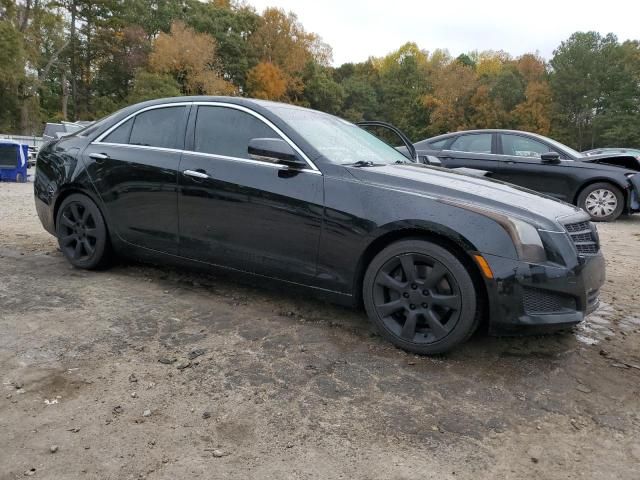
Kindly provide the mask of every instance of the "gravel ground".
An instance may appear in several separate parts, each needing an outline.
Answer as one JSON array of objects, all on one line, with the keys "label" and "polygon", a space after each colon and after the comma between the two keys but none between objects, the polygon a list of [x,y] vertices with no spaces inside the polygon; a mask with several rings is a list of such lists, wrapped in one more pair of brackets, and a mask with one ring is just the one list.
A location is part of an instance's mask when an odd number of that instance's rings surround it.
[{"label": "gravel ground", "polygon": [[123,263],[103,272],[76,271],[61,257],[54,239],[41,228],[33,207],[32,184],[0,184],[0,479],[24,478],[169,479],[197,478],[216,479],[475,479],[480,478],[539,479],[638,479],[640,475],[640,215],[599,227],[609,270],[601,309],[573,332],[528,338],[492,338],[480,334],[450,355],[432,358],[412,356],[395,349],[373,333],[363,313],[310,300],[286,291],[268,291],[220,274],[206,274]]}]

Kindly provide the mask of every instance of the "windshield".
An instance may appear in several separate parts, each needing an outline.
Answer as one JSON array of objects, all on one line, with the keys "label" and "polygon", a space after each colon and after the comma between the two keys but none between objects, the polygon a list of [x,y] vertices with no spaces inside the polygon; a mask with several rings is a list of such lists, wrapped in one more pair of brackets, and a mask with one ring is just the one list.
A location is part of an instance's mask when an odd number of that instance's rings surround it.
[{"label": "windshield", "polygon": [[560,150],[558,153],[564,152],[568,154],[574,158],[580,158],[585,157],[585,155],[557,141],[547,137],[544,137],[547,141],[549,143]]},{"label": "windshield", "polygon": [[379,165],[408,162],[407,158],[395,149],[361,128],[340,118],[319,112],[297,108],[279,107],[272,107],[273,111],[292,127],[327,160],[332,163],[344,165],[359,162],[371,163]]}]

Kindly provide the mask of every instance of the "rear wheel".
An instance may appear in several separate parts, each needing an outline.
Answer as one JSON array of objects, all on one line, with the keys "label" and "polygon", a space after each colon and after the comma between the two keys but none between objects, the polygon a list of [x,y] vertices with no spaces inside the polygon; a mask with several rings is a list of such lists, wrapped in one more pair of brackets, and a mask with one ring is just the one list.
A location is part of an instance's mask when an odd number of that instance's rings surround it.
[{"label": "rear wheel", "polygon": [[477,327],[476,315],[477,301],[476,289],[469,273],[461,262],[449,251],[435,244],[421,240],[405,240],[394,243],[383,250],[373,259],[366,272],[363,284],[364,305],[368,315],[384,337],[400,348],[419,354],[434,354],[446,352],[468,339]]},{"label": "rear wheel", "polygon": [[56,232],[60,248],[64,255],[73,266],[85,269],[93,269],[105,266],[109,259],[110,252],[107,228],[101,213],[95,203],[87,196],[80,194],[72,194],[63,201],[59,208],[56,223]]},{"label": "rear wheel", "polygon": [[624,196],[618,188],[611,184],[603,182],[587,186],[580,194],[578,198],[578,206],[586,211],[591,217],[592,221],[614,221],[621,215],[624,208]]},{"label": "rear wheel", "polygon": [[24,183],[24,178],[23,174],[19,173],[17,173],[16,176],[16,182],[19,183]]}]

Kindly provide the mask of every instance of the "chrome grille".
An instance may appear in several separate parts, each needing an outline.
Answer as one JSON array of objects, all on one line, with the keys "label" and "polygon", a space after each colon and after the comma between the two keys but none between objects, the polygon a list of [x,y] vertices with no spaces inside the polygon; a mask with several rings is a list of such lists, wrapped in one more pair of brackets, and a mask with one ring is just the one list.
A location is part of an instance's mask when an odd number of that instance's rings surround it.
[{"label": "chrome grille", "polygon": [[586,221],[564,225],[577,250],[580,255],[594,255],[598,253],[599,249],[599,244],[597,235],[595,233],[595,227],[588,221]]}]

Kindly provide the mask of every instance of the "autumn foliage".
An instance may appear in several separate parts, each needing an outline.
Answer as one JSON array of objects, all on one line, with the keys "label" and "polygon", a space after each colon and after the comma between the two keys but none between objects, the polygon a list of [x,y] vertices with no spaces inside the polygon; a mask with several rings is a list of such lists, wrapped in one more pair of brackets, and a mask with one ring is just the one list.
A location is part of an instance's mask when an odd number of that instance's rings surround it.
[{"label": "autumn foliage", "polygon": [[99,118],[126,105],[151,98],[180,95],[239,95],[287,102],[323,110],[351,120],[376,119],[392,122],[415,140],[450,131],[473,128],[512,128],[547,134],[582,150],[594,146],[640,147],[640,42],[632,41],[619,42],[615,36],[579,31],[560,44],[548,61],[533,53],[513,57],[505,51],[472,51],[453,57],[446,49],[426,49],[410,41],[382,57],[372,57],[362,62],[332,66],[332,50],[317,34],[306,30],[295,14],[274,7],[259,12],[244,2],[225,0],[99,0],[38,0],[3,0],[0,7],[0,131],[40,135],[43,121]]},{"label": "autumn foliage", "polygon": [[199,34],[181,22],[174,22],[168,34],[160,33],[154,44],[149,60],[150,71],[173,76],[180,86],[181,92],[186,95],[196,95],[200,94],[215,95],[233,94],[235,90],[234,86],[222,78],[215,68],[216,50],[216,44],[213,38],[205,34]]}]

